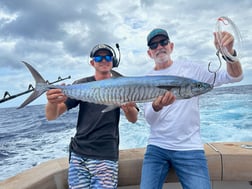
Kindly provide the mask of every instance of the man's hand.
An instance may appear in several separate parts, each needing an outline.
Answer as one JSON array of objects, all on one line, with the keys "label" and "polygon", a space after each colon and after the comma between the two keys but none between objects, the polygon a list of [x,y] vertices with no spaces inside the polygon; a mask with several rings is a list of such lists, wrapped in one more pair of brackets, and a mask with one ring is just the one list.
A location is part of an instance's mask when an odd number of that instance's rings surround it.
[{"label": "man's hand", "polygon": [[230,54],[234,54],[234,48],[233,50],[234,41],[234,37],[229,33],[225,31],[221,32],[214,32],[214,44],[216,48],[217,49],[219,50],[220,48],[225,47]]},{"label": "man's hand", "polygon": [[121,107],[125,113],[129,112],[131,110],[129,109],[136,108],[136,103],[132,102],[131,102],[121,105]]},{"label": "man's hand", "polygon": [[158,112],[159,111],[165,106],[172,104],[175,101],[176,97],[172,94],[174,93],[172,93],[168,91],[169,92],[167,92],[162,96],[157,97],[157,98],[153,101],[152,106],[154,110],[154,111]]},{"label": "man's hand", "polygon": [[54,104],[58,104],[64,102],[67,98],[67,96],[63,94],[61,89],[51,89],[47,91],[46,94],[47,99],[49,103]]}]

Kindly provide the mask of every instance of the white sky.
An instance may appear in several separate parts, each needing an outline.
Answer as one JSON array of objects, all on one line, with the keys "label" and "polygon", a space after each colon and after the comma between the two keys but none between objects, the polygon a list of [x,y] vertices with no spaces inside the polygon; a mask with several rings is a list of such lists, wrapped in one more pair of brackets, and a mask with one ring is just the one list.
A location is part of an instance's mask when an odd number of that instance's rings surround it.
[{"label": "white sky", "polygon": [[[77,79],[92,75],[94,70],[89,64],[89,54],[94,45],[105,42],[115,48],[116,43],[120,43],[121,61],[117,70],[124,75],[142,75],[153,67],[153,62],[147,55],[146,37],[150,30],[157,27],[167,29],[171,40],[176,44],[172,59],[188,59],[198,61],[202,61],[207,65],[209,61],[218,62],[213,44],[213,33],[216,29],[216,20],[221,16],[225,16],[231,19],[239,29],[242,37],[242,47],[235,44],[240,55],[244,71],[244,80],[238,85],[252,84],[252,58],[248,50],[252,48],[252,27],[252,0],[209,0],[205,1],[199,0],[129,0],[108,0],[104,1],[92,0],[1,0],[0,9],[0,73],[1,77],[0,94],[0,100],[6,90],[12,95],[27,90],[29,84],[34,84],[32,76],[21,62],[23,60],[33,65],[46,80],[52,81],[57,80],[58,76],[65,77],[71,75],[71,79],[63,82],[70,84]],[[19,106],[28,95],[25,95],[0,104],[0,108],[11,106]],[[44,94],[32,104],[46,103]],[[222,27],[232,33],[234,32],[231,27],[225,26]]]}]

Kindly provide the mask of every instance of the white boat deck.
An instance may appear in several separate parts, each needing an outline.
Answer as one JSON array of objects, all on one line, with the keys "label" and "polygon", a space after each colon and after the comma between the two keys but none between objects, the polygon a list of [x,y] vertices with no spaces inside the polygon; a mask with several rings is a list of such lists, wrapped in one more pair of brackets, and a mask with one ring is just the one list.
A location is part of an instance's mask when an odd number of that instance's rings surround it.
[{"label": "white boat deck", "polygon": [[[252,149],[249,148],[252,142],[231,142],[229,143],[215,143],[205,144],[205,152],[207,157],[212,185],[212,189],[252,189],[251,180],[252,182]],[[67,181],[68,159],[67,157],[48,161],[5,180],[0,183],[0,189],[68,189]],[[139,188],[141,173],[141,169],[145,148],[136,148],[138,149],[120,150],[119,167],[119,178],[118,189],[135,189]],[[166,183],[163,188],[176,189],[180,189],[182,188],[178,182],[178,178],[172,169],[167,177]],[[243,148],[242,145],[247,145],[248,148]]]}]

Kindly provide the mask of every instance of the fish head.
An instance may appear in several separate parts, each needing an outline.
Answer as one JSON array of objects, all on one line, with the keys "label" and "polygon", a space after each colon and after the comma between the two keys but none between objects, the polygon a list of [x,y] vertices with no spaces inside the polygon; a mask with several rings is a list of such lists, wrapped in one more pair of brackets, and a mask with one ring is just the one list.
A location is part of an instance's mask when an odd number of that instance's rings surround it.
[{"label": "fish head", "polygon": [[191,83],[190,87],[191,95],[193,96],[197,96],[208,92],[213,89],[213,86],[210,84],[202,82],[196,81],[197,82]]},{"label": "fish head", "polygon": [[196,96],[203,94],[209,91],[213,88],[211,84],[206,83],[193,80],[189,80],[191,81],[183,84],[184,85],[174,87],[169,90],[176,96],[176,99],[188,99],[193,97]]}]

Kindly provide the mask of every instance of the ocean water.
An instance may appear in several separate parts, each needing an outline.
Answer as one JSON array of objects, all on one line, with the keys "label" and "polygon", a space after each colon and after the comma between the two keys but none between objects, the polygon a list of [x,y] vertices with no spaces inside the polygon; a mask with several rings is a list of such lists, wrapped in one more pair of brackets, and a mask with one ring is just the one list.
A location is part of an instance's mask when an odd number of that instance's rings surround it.
[{"label": "ocean water", "polygon": [[[68,146],[71,138],[75,133],[75,126],[77,118],[77,109],[72,110],[64,114],[56,120],[52,121],[46,121],[44,113],[44,105],[36,105],[34,106],[27,106],[26,108],[18,110],[15,108],[0,108],[0,168],[1,172],[0,177],[0,181],[12,176],[48,160],[66,156],[68,156]],[[202,95],[200,100],[201,122],[201,134],[204,142],[239,142],[252,141],[252,85],[245,85],[241,86],[236,86],[217,88],[206,94]],[[120,149],[125,149],[142,147],[146,147],[149,128],[143,117],[143,112],[141,108],[141,104],[139,104],[140,110],[138,122],[134,124],[128,123],[124,116],[121,116],[120,127]]]}]

